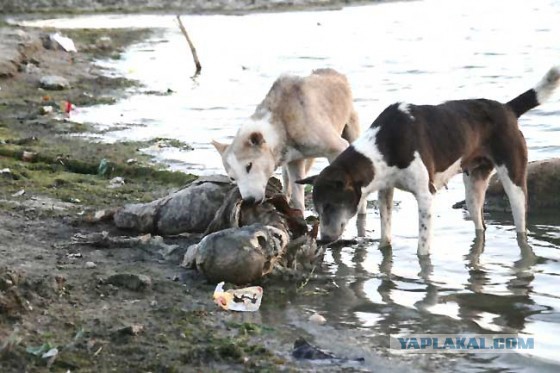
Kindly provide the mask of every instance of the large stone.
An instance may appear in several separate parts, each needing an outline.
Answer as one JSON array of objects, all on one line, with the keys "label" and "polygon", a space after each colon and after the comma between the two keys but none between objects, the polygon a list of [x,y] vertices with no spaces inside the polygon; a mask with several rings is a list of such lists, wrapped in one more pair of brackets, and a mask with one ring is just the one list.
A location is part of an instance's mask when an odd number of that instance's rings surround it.
[{"label": "large stone", "polygon": [[[527,186],[528,192],[528,213],[535,214],[546,212],[557,211],[560,207],[560,158],[552,158],[550,159],[530,162],[528,166]],[[511,211],[509,201],[501,183],[496,175],[492,175],[486,195],[484,210],[488,212],[493,211]],[[466,208],[465,200],[454,204],[454,208]]]},{"label": "large stone", "polygon": [[[547,210],[551,210],[560,208],[560,158],[553,158],[545,160],[530,162],[528,166],[527,186],[528,192],[528,209],[530,213],[536,213]],[[495,174],[491,179],[486,195],[485,210],[510,210],[509,202],[502,185]]]},{"label": "large stone", "polygon": [[18,72],[20,64],[25,57],[23,51],[25,50],[25,46],[30,43],[30,36],[25,32],[21,30],[8,28],[0,28],[0,78],[8,78],[14,76]]}]

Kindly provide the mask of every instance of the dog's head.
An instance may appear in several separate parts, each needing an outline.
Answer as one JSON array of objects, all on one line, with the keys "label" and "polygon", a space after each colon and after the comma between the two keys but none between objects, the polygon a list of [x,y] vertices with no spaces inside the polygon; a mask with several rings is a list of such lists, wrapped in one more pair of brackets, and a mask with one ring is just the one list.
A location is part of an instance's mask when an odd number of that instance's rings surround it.
[{"label": "dog's head", "polygon": [[249,203],[259,203],[264,199],[266,186],[269,179],[273,174],[276,166],[272,152],[262,133],[257,130],[245,133],[240,130],[231,144],[225,144],[214,141],[211,142],[221,155],[222,161],[228,176],[237,183],[243,200]]},{"label": "dog's head", "polygon": [[297,181],[299,184],[313,184],[313,202],[316,210],[320,217],[320,238],[324,241],[333,241],[337,239],[342,235],[347,223],[357,212],[362,194],[361,189],[361,185],[356,184],[352,179],[349,173],[341,168],[332,165],[325,168],[319,175],[311,176],[305,179]]}]

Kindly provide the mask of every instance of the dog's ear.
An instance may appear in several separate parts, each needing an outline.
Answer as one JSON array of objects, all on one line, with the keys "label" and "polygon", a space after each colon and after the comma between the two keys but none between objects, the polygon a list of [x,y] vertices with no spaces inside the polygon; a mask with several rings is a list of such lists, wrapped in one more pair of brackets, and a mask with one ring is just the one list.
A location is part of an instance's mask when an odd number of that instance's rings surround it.
[{"label": "dog's ear", "polygon": [[255,146],[261,146],[264,142],[265,144],[265,140],[261,132],[252,132],[249,137],[249,141],[250,145]]},{"label": "dog's ear", "polygon": [[212,144],[221,155],[224,153],[227,148],[228,148],[229,144],[220,143],[220,142],[213,140],[212,139]]},{"label": "dog's ear", "polygon": [[315,180],[318,175],[315,175],[308,177],[304,179],[294,181],[297,183],[300,184],[308,184],[313,185],[313,184]]}]

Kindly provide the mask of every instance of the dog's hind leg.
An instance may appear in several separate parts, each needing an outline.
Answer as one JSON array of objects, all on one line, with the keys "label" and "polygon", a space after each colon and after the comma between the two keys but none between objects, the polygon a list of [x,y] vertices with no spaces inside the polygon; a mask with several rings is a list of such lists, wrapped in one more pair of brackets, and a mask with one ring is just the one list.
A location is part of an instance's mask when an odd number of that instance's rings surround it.
[{"label": "dog's hind leg", "polygon": [[333,138],[329,146],[325,148],[325,155],[329,163],[329,164],[333,162],[336,157],[341,153],[349,146],[349,142],[342,138],[342,137],[338,137],[334,139]]},{"label": "dog's hind leg", "polygon": [[484,222],[483,213],[483,206],[485,197],[485,193],[488,186],[490,176],[492,172],[492,168],[485,167],[483,168],[477,168],[464,173],[463,174],[463,179],[465,187],[466,203],[469,214],[474,224],[477,235],[485,231],[486,227]]},{"label": "dog's hind leg", "polygon": [[292,161],[287,164],[287,169],[290,187],[292,192],[291,199],[292,204],[294,208],[304,211],[305,207],[304,198],[304,191],[305,185],[297,184],[295,181],[303,179],[306,175],[305,171],[306,167],[306,159],[301,159]]},{"label": "dog's hind leg", "polygon": [[[510,175],[506,166],[503,165],[496,167],[498,176],[509,199],[518,238],[526,238],[526,203],[527,199],[526,176],[526,166],[521,170],[517,170],[516,174]],[[518,183],[513,181],[517,179]]]},{"label": "dog's hind leg", "polygon": [[360,136],[361,130],[359,122],[359,117],[355,110],[352,110],[349,118],[343,130],[341,137],[347,140],[350,144],[356,140]]},{"label": "dog's hind leg", "polygon": [[391,234],[392,212],[393,202],[394,188],[386,188],[388,189],[379,190],[378,195],[381,226],[380,247],[389,246],[391,245]]},{"label": "dog's hind leg", "polygon": [[305,175],[307,175],[309,171],[312,167],[314,163],[315,159],[316,158],[306,158],[305,161]]},{"label": "dog's hind leg", "polygon": [[287,200],[291,199],[292,191],[289,175],[288,168],[285,164],[282,168],[283,191],[284,195],[289,199]]}]

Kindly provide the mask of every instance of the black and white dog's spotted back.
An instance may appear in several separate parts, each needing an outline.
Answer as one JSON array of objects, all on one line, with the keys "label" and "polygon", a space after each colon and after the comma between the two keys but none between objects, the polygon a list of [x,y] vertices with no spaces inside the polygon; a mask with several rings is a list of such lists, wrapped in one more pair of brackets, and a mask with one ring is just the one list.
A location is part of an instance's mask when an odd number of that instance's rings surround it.
[{"label": "black and white dog's spotted back", "polygon": [[419,224],[418,256],[429,254],[432,216],[431,209],[433,195],[455,175],[463,171],[467,206],[477,231],[483,231],[485,227],[482,214],[483,203],[490,176],[495,168],[510,201],[516,230],[521,238],[525,236],[527,148],[517,120],[522,114],[544,102],[553,92],[560,80],[560,69],[556,67],[550,70],[538,85],[505,104],[486,99],[476,99],[449,101],[439,105],[416,105],[400,103],[390,105],[377,117],[369,129],[318,175],[299,181],[301,183],[313,183],[313,199],[315,208],[320,216],[321,239],[330,241],[338,238],[343,232],[346,224],[358,211],[358,206],[363,206],[368,193],[378,190],[381,221],[381,245],[388,245],[391,241],[391,210],[393,203],[393,191],[395,187],[413,193],[418,202]]}]

